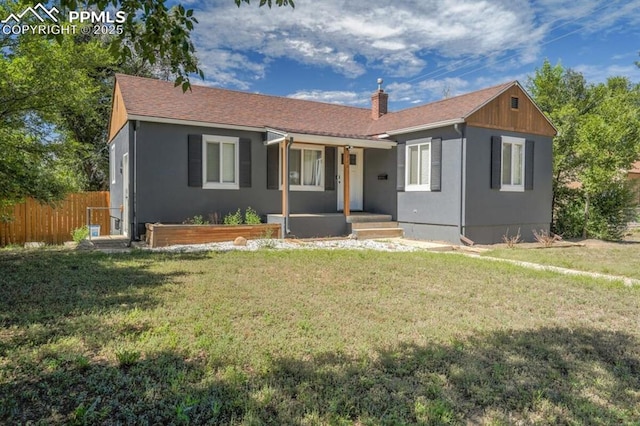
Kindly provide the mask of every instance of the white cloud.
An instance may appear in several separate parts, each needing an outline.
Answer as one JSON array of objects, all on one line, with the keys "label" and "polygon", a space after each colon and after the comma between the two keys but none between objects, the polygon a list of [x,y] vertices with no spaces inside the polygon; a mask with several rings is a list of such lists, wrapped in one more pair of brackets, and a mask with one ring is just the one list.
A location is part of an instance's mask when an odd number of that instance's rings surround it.
[{"label": "white cloud", "polygon": [[[447,97],[451,97],[475,90],[476,86],[469,82],[458,78],[447,78],[440,80],[425,80],[414,84],[408,83],[392,83],[385,87],[385,91],[389,94],[389,100],[391,104],[422,104],[438,100]],[[371,92],[337,91],[307,90],[302,90],[287,96],[292,98],[364,107],[370,106],[370,98]]]},{"label": "white cloud", "polygon": [[633,51],[619,54],[612,55],[610,59],[613,61],[618,61],[622,60],[629,61],[629,60],[633,61],[639,58],[639,55],[640,47],[639,45],[638,49]]},{"label": "white cloud", "polygon": [[623,76],[629,78],[632,82],[636,82],[640,81],[640,68],[639,68],[633,64],[625,65],[608,64],[608,65],[599,66],[595,65],[579,65],[572,68],[576,71],[582,73],[588,82],[597,83],[605,82],[610,77]]},{"label": "white cloud", "polygon": [[462,94],[471,91],[471,83],[465,80],[458,78],[446,78],[442,79],[428,79],[415,83],[392,83],[387,86],[386,90],[389,94],[391,103],[401,103],[418,104],[430,102]]},{"label": "white cloud", "polygon": [[379,49],[394,51],[403,50],[407,47],[402,41],[386,40],[377,40],[372,43],[372,47]]},{"label": "white cloud", "polygon": [[339,104],[357,106],[367,106],[369,103],[369,95],[364,93],[358,93],[350,91],[331,91],[309,90],[307,91],[299,91],[287,96],[291,98]]},{"label": "white cloud", "polygon": [[253,62],[245,55],[220,49],[207,49],[198,51],[198,56],[206,78],[205,84],[211,86],[234,87],[241,90],[249,90],[251,85],[249,82],[264,78],[266,63]]},{"label": "white cloud", "polygon": [[563,32],[575,31],[585,34],[599,33],[604,29],[615,27],[616,31],[634,30],[634,24],[640,23],[640,2],[636,0],[622,2],[618,1],[596,0],[538,0],[536,4],[537,13],[548,21],[547,25],[557,29],[561,28]]},{"label": "white cloud", "polygon": [[[230,0],[217,0],[193,5],[199,24],[194,32],[194,40],[201,53],[201,62],[208,69],[215,70],[216,74],[207,73],[207,79],[243,88],[266,75],[270,61],[284,58],[319,68],[326,68],[349,78],[357,78],[369,70],[390,77],[410,78],[425,72],[427,55],[434,55],[446,63],[463,60],[453,69],[474,70],[481,67],[501,66],[506,70],[538,61],[541,47],[550,37],[570,31],[592,31],[622,20],[628,23],[638,23],[640,18],[639,1],[635,0],[618,7],[603,0],[541,0],[534,2],[523,0],[410,0],[390,2],[385,0],[296,0],[296,8],[259,8],[254,4],[238,7]],[[451,69],[443,68],[431,78],[438,79]],[[226,52],[229,62],[220,61],[219,52]]]}]

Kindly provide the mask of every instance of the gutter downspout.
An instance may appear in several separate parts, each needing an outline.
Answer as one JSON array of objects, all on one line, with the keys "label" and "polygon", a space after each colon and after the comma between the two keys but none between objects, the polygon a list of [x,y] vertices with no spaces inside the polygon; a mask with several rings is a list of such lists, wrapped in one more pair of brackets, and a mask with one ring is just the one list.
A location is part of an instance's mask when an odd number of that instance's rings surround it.
[{"label": "gutter downspout", "polygon": [[[138,234],[138,127],[140,127],[140,121],[136,120],[136,123],[133,129],[133,221],[136,240],[140,240],[140,236]],[[129,233],[133,236],[134,232]]]},{"label": "gutter downspout", "polygon": [[466,141],[464,133],[464,128],[461,129],[460,124],[456,123],[454,126],[454,130],[460,135],[461,147],[461,153],[460,162],[461,166],[460,179],[460,207],[459,230],[461,237],[465,237],[465,229],[466,225],[465,220],[466,207],[465,203],[466,185]]},{"label": "gutter downspout", "polygon": [[133,136],[133,178],[134,182],[133,187],[133,200],[132,219],[133,229],[130,229],[130,241],[129,245],[131,245],[131,242],[139,239],[138,235],[138,231],[137,206],[137,132],[141,122],[137,120],[133,122],[133,127],[134,131]]}]

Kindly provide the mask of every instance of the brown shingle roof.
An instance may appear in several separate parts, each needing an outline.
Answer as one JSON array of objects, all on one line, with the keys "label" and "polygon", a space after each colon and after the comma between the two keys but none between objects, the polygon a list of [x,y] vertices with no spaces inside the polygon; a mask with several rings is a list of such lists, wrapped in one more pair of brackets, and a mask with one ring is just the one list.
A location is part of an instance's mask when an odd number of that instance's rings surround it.
[{"label": "brown shingle roof", "polygon": [[497,96],[509,87],[513,86],[516,82],[507,83],[431,103],[387,114],[372,124],[369,131],[373,134],[379,134],[396,130],[404,129],[422,125],[427,125],[457,119],[463,120],[479,108]]},{"label": "brown shingle roof", "polygon": [[121,91],[128,114],[133,115],[251,127],[269,127],[294,132],[345,137],[364,137],[371,120],[368,109],[242,92],[223,89],[192,85],[192,91],[184,93],[170,82],[118,74],[116,78]]},{"label": "brown shingle roof", "polygon": [[372,119],[370,109],[243,92],[193,85],[192,91],[184,93],[170,82],[118,74],[116,79],[121,91],[128,115],[261,128],[268,127],[291,132],[341,137],[369,139],[373,136],[391,131],[456,119],[463,119],[511,86],[518,83],[512,82],[424,105],[386,114],[376,121]]}]

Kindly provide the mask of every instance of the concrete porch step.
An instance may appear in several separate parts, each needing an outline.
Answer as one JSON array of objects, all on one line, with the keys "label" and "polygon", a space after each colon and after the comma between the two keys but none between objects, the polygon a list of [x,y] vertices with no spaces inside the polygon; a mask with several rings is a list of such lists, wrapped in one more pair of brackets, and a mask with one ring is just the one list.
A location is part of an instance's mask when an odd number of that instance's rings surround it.
[{"label": "concrete porch step", "polygon": [[352,224],[356,223],[379,222],[389,222],[393,219],[391,215],[379,214],[368,214],[370,213],[362,214],[355,213],[350,215],[346,218],[347,223],[351,223]]},{"label": "concrete porch step", "polygon": [[382,221],[380,222],[356,222],[351,224],[352,230],[359,229],[385,228],[398,228],[398,222],[390,221]]},{"label": "concrete porch step", "polygon": [[80,242],[77,249],[84,250],[113,251],[120,251],[129,249],[128,245],[130,241],[128,237],[118,236],[103,236],[99,237],[94,237],[90,240],[86,239]]},{"label": "concrete porch step", "polygon": [[353,229],[353,233],[356,239],[361,240],[366,239],[389,238],[403,237],[403,229],[398,227],[392,227],[390,228],[367,228]]}]

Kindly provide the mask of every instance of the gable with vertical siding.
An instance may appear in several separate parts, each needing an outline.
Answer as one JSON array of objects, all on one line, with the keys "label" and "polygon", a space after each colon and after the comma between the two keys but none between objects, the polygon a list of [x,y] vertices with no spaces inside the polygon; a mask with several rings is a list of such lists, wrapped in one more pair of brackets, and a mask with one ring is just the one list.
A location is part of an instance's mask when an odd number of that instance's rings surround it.
[{"label": "gable with vertical siding", "polygon": [[108,142],[112,140],[127,122],[128,116],[121,90],[117,81],[114,86],[112,105],[112,109],[109,124]]},{"label": "gable with vertical siding", "polygon": [[[536,105],[519,85],[515,84],[513,85],[468,116],[466,120],[467,124],[471,126],[512,131],[515,132],[547,136],[552,137],[556,135],[556,130]],[[518,109],[512,108],[512,98],[518,98]]]}]

